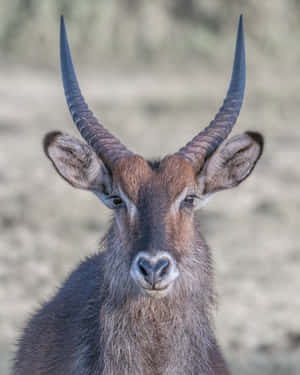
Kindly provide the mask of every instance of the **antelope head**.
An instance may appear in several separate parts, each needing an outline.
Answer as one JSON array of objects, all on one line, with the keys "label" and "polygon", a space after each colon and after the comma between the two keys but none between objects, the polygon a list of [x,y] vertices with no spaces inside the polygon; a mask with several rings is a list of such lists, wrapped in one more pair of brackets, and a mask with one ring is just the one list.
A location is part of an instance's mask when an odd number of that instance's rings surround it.
[{"label": "antelope head", "polygon": [[223,105],[209,125],[176,153],[166,156],[159,162],[150,162],[129,150],[100,123],[89,109],[81,93],[74,70],[63,19],[61,19],[60,44],[61,70],[66,100],[73,119],[85,142],[66,134],[51,132],[45,137],[44,148],[47,155],[60,175],[74,187],[91,191],[97,195],[105,205],[114,210],[114,222],[112,229],[119,246],[123,249],[119,256],[121,266],[138,293],[153,297],[162,297],[167,295],[181,278],[184,268],[192,257],[201,258],[201,245],[199,249],[199,236],[194,218],[194,213],[208,197],[218,191],[236,186],[249,176],[262,153],[263,139],[259,133],[249,132],[227,139],[238,117],[243,100],[245,84],[245,55],[242,17],[240,17],[231,82]]}]

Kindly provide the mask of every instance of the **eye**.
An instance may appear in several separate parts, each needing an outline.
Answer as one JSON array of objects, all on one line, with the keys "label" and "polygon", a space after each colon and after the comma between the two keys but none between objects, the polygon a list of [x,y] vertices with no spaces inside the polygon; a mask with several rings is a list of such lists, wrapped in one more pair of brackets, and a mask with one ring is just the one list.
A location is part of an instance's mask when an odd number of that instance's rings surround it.
[{"label": "eye", "polygon": [[192,207],[190,208],[194,207],[196,199],[197,199],[197,196],[195,195],[188,195],[188,197],[187,195],[183,201],[183,205],[186,207]]},{"label": "eye", "polygon": [[110,200],[113,206],[113,208],[118,208],[124,205],[122,204],[124,203],[122,199],[120,199],[122,198],[116,195],[110,197]]}]

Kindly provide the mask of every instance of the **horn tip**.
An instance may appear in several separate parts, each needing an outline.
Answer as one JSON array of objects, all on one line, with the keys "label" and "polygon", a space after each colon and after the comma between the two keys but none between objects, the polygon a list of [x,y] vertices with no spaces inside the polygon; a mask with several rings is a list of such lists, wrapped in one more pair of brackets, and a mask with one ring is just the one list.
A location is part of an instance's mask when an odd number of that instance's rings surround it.
[{"label": "horn tip", "polygon": [[238,34],[243,34],[243,14],[240,14],[238,28]]},{"label": "horn tip", "polygon": [[243,38],[243,14],[240,14],[238,28],[238,35]]},{"label": "horn tip", "polygon": [[60,29],[61,33],[64,33],[65,35],[66,31],[65,26],[64,17],[62,14],[60,17]]},{"label": "horn tip", "polygon": [[64,16],[62,14],[60,17],[60,29],[63,30],[61,29],[65,28],[64,20]]}]

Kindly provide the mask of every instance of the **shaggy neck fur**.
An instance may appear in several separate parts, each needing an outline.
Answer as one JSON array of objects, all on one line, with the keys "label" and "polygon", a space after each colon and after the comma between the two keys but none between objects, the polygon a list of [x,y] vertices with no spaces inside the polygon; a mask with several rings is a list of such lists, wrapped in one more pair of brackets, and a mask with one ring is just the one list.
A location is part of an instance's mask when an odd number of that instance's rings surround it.
[{"label": "shaggy neck fur", "polygon": [[[209,251],[198,230],[197,241],[191,254],[182,260],[180,277],[176,281],[170,295],[160,299],[155,299],[142,295],[129,275],[130,258],[123,244],[117,243],[118,239],[114,234],[113,224],[104,242],[106,248],[104,266],[104,279],[101,288],[104,292],[98,317],[97,332],[93,333],[100,341],[97,346],[102,348],[101,360],[95,362],[94,368],[104,375],[167,375],[212,374],[208,357],[208,351],[212,342],[211,312],[214,300],[212,282],[212,269]],[[98,355],[94,350],[94,358]]]}]

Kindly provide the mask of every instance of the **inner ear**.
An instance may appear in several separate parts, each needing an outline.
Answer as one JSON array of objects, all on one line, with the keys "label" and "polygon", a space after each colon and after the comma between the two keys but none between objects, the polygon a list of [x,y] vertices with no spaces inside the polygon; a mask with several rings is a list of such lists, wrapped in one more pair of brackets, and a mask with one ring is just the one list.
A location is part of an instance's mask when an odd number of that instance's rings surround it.
[{"label": "inner ear", "polygon": [[51,161],[57,171],[68,183],[77,188],[93,191],[97,194],[102,194],[106,195],[110,194],[112,182],[111,181],[111,174],[99,157],[95,153],[89,145],[72,136],[58,132],[51,132],[46,135],[44,139],[44,150],[47,156]]},{"label": "inner ear", "polygon": [[241,135],[235,136],[224,142],[206,162],[198,177],[198,185],[203,195],[213,193],[217,191],[233,187],[238,185],[250,175],[263,152],[263,137],[258,133],[252,132],[248,132]]}]

